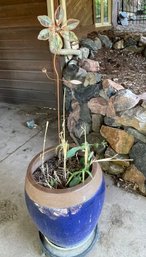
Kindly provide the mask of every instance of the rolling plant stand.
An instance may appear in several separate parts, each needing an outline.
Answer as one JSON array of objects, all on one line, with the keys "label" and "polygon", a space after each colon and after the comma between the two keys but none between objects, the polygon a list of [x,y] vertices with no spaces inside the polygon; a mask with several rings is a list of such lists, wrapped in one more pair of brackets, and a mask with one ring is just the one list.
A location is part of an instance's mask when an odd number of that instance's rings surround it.
[{"label": "rolling plant stand", "polygon": [[92,248],[98,239],[98,226],[96,226],[95,230],[91,233],[89,237],[81,243],[80,244],[70,248],[63,248],[56,245],[51,242],[44,236],[39,232],[39,236],[41,244],[42,254],[46,256],[47,257],[84,257]]}]

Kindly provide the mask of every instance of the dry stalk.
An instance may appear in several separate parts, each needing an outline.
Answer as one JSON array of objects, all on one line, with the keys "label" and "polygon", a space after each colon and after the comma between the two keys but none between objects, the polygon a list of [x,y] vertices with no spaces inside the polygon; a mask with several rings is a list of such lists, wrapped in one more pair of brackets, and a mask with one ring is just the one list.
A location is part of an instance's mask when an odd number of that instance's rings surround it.
[{"label": "dry stalk", "polygon": [[45,157],[44,159],[45,154],[45,150],[46,142],[47,133],[48,129],[49,121],[47,121],[46,124],[44,137],[43,144],[43,151],[41,155],[41,159],[42,165],[41,166],[44,171],[44,161]]},{"label": "dry stalk", "polygon": [[[52,187],[49,183],[46,177],[45,170],[44,161],[45,163],[45,154],[46,140],[47,134],[49,123],[49,121],[47,121],[46,124],[44,137],[43,144],[43,149],[42,153],[40,157],[41,157],[41,170],[42,172],[46,183],[49,188],[53,188]],[[48,171],[48,166],[47,169]]]},{"label": "dry stalk", "polygon": [[67,173],[67,169],[66,165],[67,159],[67,153],[69,146],[68,147],[68,142],[66,140],[66,129],[65,125],[66,127],[65,118],[65,103],[66,93],[66,89],[64,89],[64,93],[63,104],[63,119],[62,130],[63,128],[62,135],[62,140],[63,146],[62,144],[63,149],[63,153],[64,167],[63,165],[64,169],[64,176],[66,182]]},{"label": "dry stalk", "polygon": [[87,140],[86,131],[86,127],[81,128],[83,129],[84,134],[84,138],[85,150],[85,169],[87,167],[88,163],[88,153],[89,155],[88,151],[89,153],[88,149]]},{"label": "dry stalk", "polygon": [[54,175],[57,181],[61,186],[62,184],[62,182],[57,174],[56,170],[55,172],[54,170]]},{"label": "dry stalk", "polygon": [[55,53],[53,60],[54,72],[55,70],[56,77],[57,93],[57,109],[58,125],[58,140],[60,144],[60,135],[59,137],[61,129],[60,121],[61,117],[60,116],[60,83],[59,74],[57,70],[56,63],[56,55]]},{"label": "dry stalk", "polygon": [[118,155],[118,154],[115,155],[111,157],[107,158],[106,158],[95,160],[94,159],[92,163],[97,162],[104,162],[109,161],[113,162],[120,161],[120,162],[127,161],[133,161],[133,159],[117,159],[119,158],[115,159]]}]

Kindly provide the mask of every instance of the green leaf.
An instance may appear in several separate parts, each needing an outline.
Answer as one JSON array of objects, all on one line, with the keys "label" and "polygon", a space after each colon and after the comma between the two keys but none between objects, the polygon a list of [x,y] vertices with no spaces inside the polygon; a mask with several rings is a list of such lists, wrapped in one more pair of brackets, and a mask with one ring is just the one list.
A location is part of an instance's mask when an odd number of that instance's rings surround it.
[{"label": "green leaf", "polygon": [[68,185],[72,179],[76,176],[79,176],[79,173],[80,175],[82,171],[80,170],[78,171],[70,172],[71,175],[70,176],[67,181],[66,185]]},{"label": "green leaf", "polygon": [[61,38],[59,34],[55,32],[56,33],[50,33],[49,41],[50,45],[50,48],[51,52],[56,53],[63,47],[63,43]]},{"label": "green leaf", "polygon": [[83,149],[82,148],[81,146],[76,146],[78,147],[74,147],[70,149],[67,153],[67,158],[71,158],[71,157],[75,156],[76,152]]},{"label": "green leaf", "polygon": [[42,15],[37,17],[41,25],[45,27],[49,27],[53,25],[53,21],[47,16],[46,15]]},{"label": "green leaf", "polygon": [[90,147],[88,143],[86,143],[88,142],[84,143],[81,145],[82,151],[85,151],[87,147],[89,151],[90,149]]},{"label": "green leaf", "polygon": [[93,178],[92,174],[89,170],[85,170],[86,173],[92,178]]},{"label": "green leaf", "polygon": [[63,21],[64,15],[64,11],[61,5],[59,6],[58,7],[55,12],[55,20],[57,25],[60,26],[60,25]]},{"label": "green leaf", "polygon": [[93,150],[92,153],[91,151],[88,157],[88,160],[89,162],[92,158],[94,154]]},{"label": "green leaf", "polygon": [[51,178],[50,183],[50,184],[53,188],[55,184],[55,180]]},{"label": "green leaf", "polygon": [[99,147],[99,143],[95,143],[94,145],[93,143],[93,147],[98,148]]},{"label": "green leaf", "polygon": [[84,156],[79,159],[81,165],[84,165],[85,161],[85,160]]},{"label": "green leaf", "polygon": [[48,40],[49,38],[49,29],[46,28],[46,29],[41,30],[38,36],[38,39],[41,40]]},{"label": "green leaf", "polygon": [[67,19],[66,25],[65,23],[62,27],[62,29],[67,30],[71,30],[75,29],[78,25],[80,21],[76,19],[69,19],[68,21]]},{"label": "green leaf", "polygon": [[78,185],[81,181],[81,177],[79,176],[77,176],[73,178],[69,184],[69,187],[72,187]]},{"label": "green leaf", "polygon": [[70,42],[74,42],[78,41],[78,39],[74,32],[70,31],[69,32],[69,38]]}]

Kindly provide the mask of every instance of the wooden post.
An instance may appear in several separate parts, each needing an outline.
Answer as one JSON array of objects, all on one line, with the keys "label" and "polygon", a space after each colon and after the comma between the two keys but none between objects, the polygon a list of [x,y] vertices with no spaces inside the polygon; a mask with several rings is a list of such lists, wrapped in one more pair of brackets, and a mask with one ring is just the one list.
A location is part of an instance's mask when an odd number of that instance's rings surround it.
[{"label": "wooden post", "polygon": [[101,0],[101,23],[103,26],[104,22],[104,2],[105,1]]},{"label": "wooden post", "polygon": [[[67,20],[67,15],[66,4],[66,0],[60,0],[60,4],[61,4],[64,11],[64,18],[63,23],[65,24]],[[63,48],[70,49],[71,49],[71,47],[69,39],[69,34],[67,39],[64,39],[64,45],[65,47]],[[71,56],[70,57],[71,59]]]},{"label": "wooden post", "polygon": [[112,24],[114,28],[115,26],[116,28],[117,24],[118,10],[119,0],[113,0],[112,3]]},{"label": "wooden post", "polygon": [[54,0],[47,0],[47,9],[48,15],[53,21],[54,19]]},{"label": "wooden post", "polygon": [[64,22],[68,21],[67,20],[67,15],[66,4],[66,0],[60,0],[60,4],[61,4],[64,11]]},{"label": "wooden post", "polygon": [[111,24],[112,8],[112,0],[109,0],[108,3],[108,23]]}]

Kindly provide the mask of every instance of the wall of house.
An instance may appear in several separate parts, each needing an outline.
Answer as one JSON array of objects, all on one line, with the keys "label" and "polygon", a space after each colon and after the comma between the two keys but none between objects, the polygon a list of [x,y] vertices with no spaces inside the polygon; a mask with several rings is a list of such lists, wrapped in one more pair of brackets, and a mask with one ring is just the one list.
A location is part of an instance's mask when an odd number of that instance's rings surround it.
[{"label": "wall of house", "polygon": [[82,26],[91,25],[94,23],[93,10],[93,2],[90,0],[83,0],[85,1],[77,0],[67,0],[66,2],[67,10],[67,14],[68,18],[75,18],[80,20],[80,23]]},{"label": "wall of house", "polygon": [[[66,0],[67,12],[67,17],[70,18],[75,18],[80,20],[80,24],[79,25],[75,31],[79,38],[80,38],[87,35],[89,33],[93,31],[100,31],[108,29],[110,29],[111,26],[105,24],[105,26],[100,26],[96,27],[95,24],[95,15],[96,17],[95,10],[95,0]],[[113,16],[112,23],[116,23],[117,21],[117,11],[116,14],[114,13],[116,9],[114,8],[113,12]],[[112,0],[112,2],[110,2],[112,5],[113,8],[117,0]]]},{"label": "wall of house", "polygon": [[43,67],[47,68],[51,77],[55,76],[54,75],[52,64],[52,57],[49,51],[48,42],[44,41],[39,41],[37,38],[38,33],[42,28],[37,20],[37,15],[47,14],[47,9],[46,0],[1,0],[0,3],[0,101],[5,101],[17,103],[26,103],[46,105],[50,107],[56,107],[56,99],[54,81],[49,81],[41,71]]},{"label": "wall of house", "polygon": [[80,23],[76,30],[77,31],[75,31],[79,38],[83,36],[86,36],[88,32],[95,30],[94,19],[94,10],[93,1],[89,0],[66,0],[67,13],[67,17],[70,18],[75,18],[80,20]]}]

